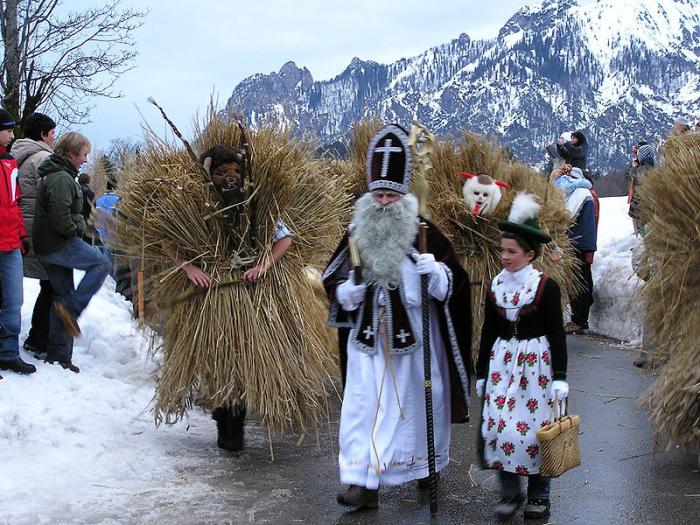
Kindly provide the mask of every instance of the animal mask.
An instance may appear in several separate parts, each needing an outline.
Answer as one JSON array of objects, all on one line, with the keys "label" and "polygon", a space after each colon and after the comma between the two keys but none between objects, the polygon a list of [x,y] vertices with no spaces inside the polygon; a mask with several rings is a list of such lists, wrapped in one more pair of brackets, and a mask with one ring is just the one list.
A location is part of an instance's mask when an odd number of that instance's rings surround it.
[{"label": "animal mask", "polygon": [[463,187],[463,194],[465,202],[472,212],[474,216],[491,214],[495,210],[499,203],[501,198],[501,188],[508,188],[507,184],[496,180],[485,174],[476,175],[469,173],[460,173],[461,176],[467,179]]}]

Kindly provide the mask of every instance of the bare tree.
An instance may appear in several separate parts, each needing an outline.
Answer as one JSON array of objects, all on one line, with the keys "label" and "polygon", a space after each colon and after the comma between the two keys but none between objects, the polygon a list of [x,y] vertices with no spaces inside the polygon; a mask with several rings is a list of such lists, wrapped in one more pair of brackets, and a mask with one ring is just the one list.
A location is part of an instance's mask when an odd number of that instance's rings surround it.
[{"label": "bare tree", "polygon": [[133,60],[137,54],[134,48],[133,31],[140,27],[147,12],[121,8],[121,0],[108,0],[101,5],[78,12],[63,12],[61,0],[0,0],[0,31],[3,43],[0,82],[4,108],[17,118],[20,129],[25,118],[41,107],[64,123],[71,124],[85,123],[93,106],[87,101],[91,96],[121,97],[113,89],[115,81],[124,73],[133,67]]}]

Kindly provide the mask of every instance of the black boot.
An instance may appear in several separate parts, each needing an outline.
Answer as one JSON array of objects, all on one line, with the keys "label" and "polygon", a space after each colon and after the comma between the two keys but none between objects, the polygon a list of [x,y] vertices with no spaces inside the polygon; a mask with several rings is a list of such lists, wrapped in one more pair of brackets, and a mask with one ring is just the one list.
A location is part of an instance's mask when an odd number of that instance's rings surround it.
[{"label": "black boot", "polygon": [[550,513],[550,499],[542,499],[528,498],[528,500],[524,510],[524,518],[529,519],[543,519],[548,517]]},{"label": "black boot", "polygon": [[36,372],[36,368],[34,365],[24,362],[19,356],[14,359],[8,360],[0,360],[0,369],[13,371],[19,374],[31,374]]},{"label": "black boot", "polygon": [[354,507],[358,510],[363,509],[376,509],[378,506],[378,491],[355,485],[350,485],[347,490],[344,491],[337,494],[337,502],[342,505]]},{"label": "black boot", "polygon": [[[243,409],[243,416],[242,418],[237,408],[219,407],[213,410],[212,417],[216,421],[218,434],[217,442],[217,446],[225,450],[234,451],[240,451],[244,445],[244,429],[245,409]],[[235,409],[236,414],[232,413]]]},{"label": "black boot", "polygon": [[521,493],[508,497],[502,497],[501,501],[497,506],[495,510],[495,514],[498,520],[503,521],[511,519],[515,514],[523,502],[525,497]]},{"label": "black boot", "polygon": [[38,345],[36,345],[28,338],[23,345],[24,350],[33,355],[37,359],[42,360],[46,358],[48,354],[46,349],[44,346],[43,348]]}]

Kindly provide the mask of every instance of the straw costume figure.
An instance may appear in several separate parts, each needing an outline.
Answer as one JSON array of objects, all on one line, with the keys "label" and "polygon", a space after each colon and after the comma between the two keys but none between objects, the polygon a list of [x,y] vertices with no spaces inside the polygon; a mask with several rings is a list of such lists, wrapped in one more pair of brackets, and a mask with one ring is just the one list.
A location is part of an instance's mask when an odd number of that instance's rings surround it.
[{"label": "straw costume figure", "polygon": [[203,128],[197,131],[198,158],[188,143],[186,150],[178,149],[152,135],[148,149],[140,154],[124,190],[121,211],[127,219],[116,226],[122,244],[133,254],[141,257],[149,277],[149,305],[160,315],[163,359],[158,373],[155,401],[156,422],[173,422],[182,417],[194,401],[213,410],[219,432],[218,446],[235,451],[243,446],[243,422],[247,411],[257,411],[268,431],[307,432],[309,426],[317,427],[326,413],[326,390],[337,368],[324,322],[326,305],[314,296],[314,285],[308,274],[309,268],[319,267],[339,238],[349,205],[342,187],[328,178],[323,165],[312,158],[311,148],[274,129],[252,132],[235,122],[223,122],[211,108]]},{"label": "straw costume figure", "polygon": [[[461,137],[454,139],[442,139],[436,143],[432,156],[433,169],[427,173],[431,196],[427,203],[429,218],[449,241],[462,267],[466,269],[471,283],[471,308],[475,337],[471,348],[478,348],[478,329],[483,323],[484,302],[488,282],[501,270],[498,222],[507,218],[510,207],[517,192],[523,191],[536,195],[543,204],[538,216],[541,229],[554,241],[542,247],[542,256],[537,258],[534,265],[559,283],[563,295],[570,295],[579,287],[576,270],[577,265],[567,233],[571,218],[566,209],[563,194],[550,182],[537,173],[509,157],[503,149],[481,136],[466,132]],[[377,121],[362,121],[354,128],[344,175],[355,197],[361,195],[365,177],[365,162],[367,145],[380,126]],[[488,199],[476,198],[471,186],[480,179],[485,183],[491,180]],[[482,200],[478,211],[474,214],[478,200]],[[469,178],[466,173],[479,175]],[[465,178],[472,183],[464,185]]]},{"label": "straw costume figure", "polygon": [[700,263],[700,237],[697,218],[700,207],[700,133],[672,135],[665,144],[665,158],[660,166],[647,172],[639,186],[639,213],[646,232],[642,242],[644,247],[639,273],[645,277],[642,293],[646,307],[646,320],[654,345],[652,362],[664,363],[650,390],[643,399],[649,404],[651,420],[657,425],[658,433],[670,445],[681,445],[696,451],[700,445],[700,347],[698,343],[700,320],[700,279],[697,268]]},{"label": "straw costume figure", "polygon": [[[428,472],[424,388],[421,275],[429,275],[430,346],[436,469],[441,470],[449,463],[450,422],[465,422],[468,416],[468,372],[470,368],[471,317],[468,277],[459,264],[450,244],[434,225],[428,222],[427,253],[417,251],[418,205],[416,197],[409,192],[412,158],[406,132],[398,126],[390,125],[381,129],[370,142],[366,163],[368,191],[357,200],[351,224],[323,274],[324,283],[330,303],[330,325],[340,328],[340,350],[345,384],[339,435],[340,479],[350,487],[337,495],[338,503],[358,508],[376,508],[379,485],[396,485],[412,480],[420,480],[419,485],[427,489]],[[358,258],[351,257],[356,246]]]}]

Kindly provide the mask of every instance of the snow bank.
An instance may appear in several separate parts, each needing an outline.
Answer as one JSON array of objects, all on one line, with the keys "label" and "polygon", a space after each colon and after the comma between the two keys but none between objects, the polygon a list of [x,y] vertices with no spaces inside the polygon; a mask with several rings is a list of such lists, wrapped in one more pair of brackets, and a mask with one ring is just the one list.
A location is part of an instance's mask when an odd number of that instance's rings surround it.
[{"label": "snow bank", "polygon": [[635,296],[642,282],[634,273],[631,263],[631,251],[639,240],[633,233],[632,219],[627,215],[628,207],[626,197],[600,198],[600,217],[598,231],[598,247],[592,268],[594,287],[594,301],[589,320],[590,331],[634,344],[641,344],[641,328],[644,312],[643,307]]},{"label": "snow bank", "polygon": [[[211,489],[197,484],[181,483],[181,473],[206,461],[200,454],[188,454],[188,450],[215,447],[216,431],[213,422],[202,411],[193,410],[189,421],[170,427],[162,426],[156,430],[149,407],[154,391],[152,376],[154,365],[148,357],[148,341],[130,315],[130,304],[114,292],[114,282],[110,278],[94,298],[80,320],[83,335],[75,341],[74,361],[81,369],[80,375],[40,362],[23,352],[23,358],[37,366],[38,372],[28,377],[4,371],[0,387],[0,523],[44,523],[60,521],[70,522],[89,508],[94,515],[104,514],[107,521],[109,516],[123,516],[133,494],[153,493],[154,499],[165,495],[204,492]],[[22,342],[30,325],[32,308],[39,289],[37,280],[25,278],[25,299],[22,311]]]}]

